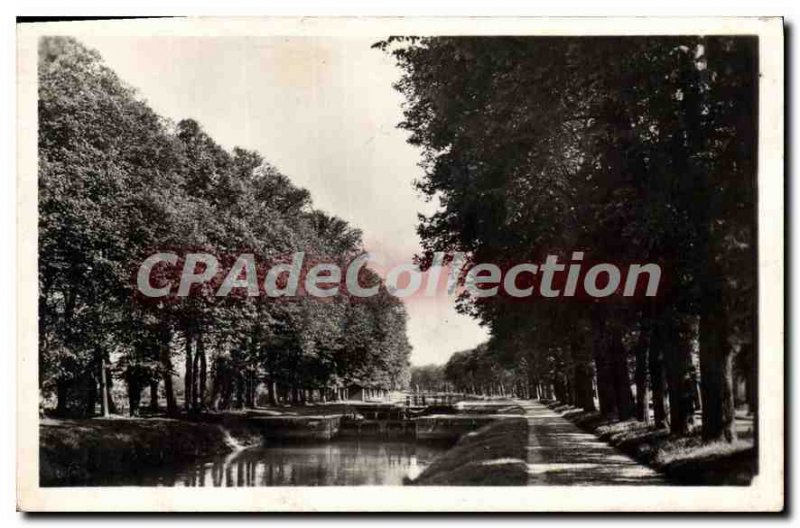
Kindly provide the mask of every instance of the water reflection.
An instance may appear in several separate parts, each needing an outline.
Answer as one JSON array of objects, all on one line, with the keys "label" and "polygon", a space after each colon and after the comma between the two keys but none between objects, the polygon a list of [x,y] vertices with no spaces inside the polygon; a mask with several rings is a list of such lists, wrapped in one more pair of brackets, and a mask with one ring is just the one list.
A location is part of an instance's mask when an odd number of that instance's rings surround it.
[{"label": "water reflection", "polygon": [[139,485],[177,486],[190,487],[203,486],[226,487],[286,486],[402,485],[404,476],[414,478],[445,448],[404,442],[387,442],[356,440],[336,440],[330,443],[318,444],[275,445],[247,449],[227,456],[196,463],[191,466],[146,477]]}]

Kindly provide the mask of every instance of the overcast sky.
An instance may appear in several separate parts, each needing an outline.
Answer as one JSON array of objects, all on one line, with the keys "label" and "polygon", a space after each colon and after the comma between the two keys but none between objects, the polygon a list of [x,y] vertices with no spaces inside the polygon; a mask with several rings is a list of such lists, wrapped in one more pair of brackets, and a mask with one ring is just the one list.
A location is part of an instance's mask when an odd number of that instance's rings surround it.
[{"label": "overcast sky", "polygon": [[[124,81],[136,88],[158,113],[175,120],[194,117],[215,140],[228,149],[238,146],[257,151],[297,184],[310,190],[316,207],[343,218],[362,230],[367,250],[384,254],[390,262],[408,262],[420,247],[415,230],[417,213],[432,210],[413,189],[412,182],[421,175],[419,151],[405,142],[407,134],[395,127],[401,119],[402,96],[391,87],[400,74],[392,59],[371,48],[372,40],[328,38],[229,37],[215,38],[173,37],[81,37],[82,41],[97,50]],[[486,332],[472,319],[457,313],[448,299],[407,301],[413,364],[444,363],[453,352],[476,346],[486,338]]]}]

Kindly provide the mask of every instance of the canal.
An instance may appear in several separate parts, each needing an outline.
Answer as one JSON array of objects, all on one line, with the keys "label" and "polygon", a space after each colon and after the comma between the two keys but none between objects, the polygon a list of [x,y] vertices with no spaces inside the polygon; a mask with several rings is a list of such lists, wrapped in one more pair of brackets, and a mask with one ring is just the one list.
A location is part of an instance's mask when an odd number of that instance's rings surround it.
[{"label": "canal", "polygon": [[439,454],[447,450],[447,446],[422,444],[411,441],[387,441],[383,439],[360,439],[339,438],[323,443],[275,444],[248,448],[223,456],[196,461],[190,465],[173,468],[165,468],[122,477],[119,481],[109,482],[103,485],[198,487],[316,486],[388,485],[401,486],[405,477],[414,478]]}]

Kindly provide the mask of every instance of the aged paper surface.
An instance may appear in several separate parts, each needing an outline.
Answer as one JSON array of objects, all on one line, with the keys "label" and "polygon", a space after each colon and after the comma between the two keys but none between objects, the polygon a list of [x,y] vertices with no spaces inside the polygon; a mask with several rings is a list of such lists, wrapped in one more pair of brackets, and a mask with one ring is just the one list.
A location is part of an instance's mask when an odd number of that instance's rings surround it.
[{"label": "aged paper surface", "polygon": [[777,511],[784,507],[783,160],[783,27],[780,18],[307,18],[185,19],[18,24],[18,509],[29,511]]}]

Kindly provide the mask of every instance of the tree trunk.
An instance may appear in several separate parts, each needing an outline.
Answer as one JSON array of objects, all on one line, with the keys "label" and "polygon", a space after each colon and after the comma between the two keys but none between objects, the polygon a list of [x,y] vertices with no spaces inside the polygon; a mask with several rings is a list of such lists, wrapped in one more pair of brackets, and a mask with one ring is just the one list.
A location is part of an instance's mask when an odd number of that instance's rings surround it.
[{"label": "tree trunk", "polygon": [[101,350],[100,355],[100,373],[99,371],[100,389],[101,413],[104,418],[105,418],[110,416],[109,397],[107,374],[107,369],[105,356],[105,352]]},{"label": "tree trunk", "polygon": [[139,416],[139,407],[141,395],[141,387],[137,381],[131,377],[128,382],[129,415],[132,417]]},{"label": "tree trunk", "polygon": [[554,391],[554,395],[556,400],[562,403],[566,403],[566,393],[563,376],[560,372],[556,371],[554,377],[553,383]]},{"label": "tree trunk", "polygon": [[[755,381],[757,377],[754,366],[751,365],[744,374],[746,403],[748,408],[748,415],[755,415],[757,398],[756,383]],[[752,344],[747,343],[741,346],[743,347],[740,353],[746,353],[752,357]]]},{"label": "tree trunk", "polygon": [[694,386],[691,376],[691,359],[689,345],[682,338],[669,344],[667,349],[670,353],[670,360],[666,362],[667,372],[667,381],[670,405],[669,409],[670,417],[670,429],[673,434],[684,436],[690,433],[694,420],[694,408],[693,404],[694,394]]},{"label": "tree trunk", "polygon": [[653,420],[656,427],[661,428],[665,427],[666,423],[665,388],[665,380],[663,364],[663,351],[665,343],[665,339],[656,320],[651,321],[651,334],[648,358],[650,383],[652,393],[653,411]]},{"label": "tree trunk", "polygon": [[622,342],[622,334],[621,329],[615,324],[610,333],[609,351],[611,356],[614,390],[617,404],[618,418],[621,421],[629,419],[633,414],[633,398],[628,368],[627,353]]},{"label": "tree trunk", "polygon": [[649,409],[650,393],[647,381],[649,337],[649,329],[646,325],[650,322],[643,315],[640,327],[640,333],[636,345],[635,353],[636,359],[635,379],[636,389],[636,419],[646,423],[650,423],[650,414]]},{"label": "tree trunk", "polygon": [[573,337],[570,343],[570,355],[573,362],[574,398],[574,404],[585,411],[594,411],[595,409],[593,394],[593,379],[594,373],[591,366],[592,360],[591,351],[590,347],[586,347],[584,339],[580,337]]},{"label": "tree trunk", "polygon": [[106,366],[106,384],[107,398],[109,409],[110,414],[118,414],[118,411],[113,395],[114,378],[113,378],[110,366]]},{"label": "tree trunk", "polygon": [[150,412],[157,413],[159,409],[158,392],[159,380],[151,380],[149,385],[150,389]]},{"label": "tree trunk", "polygon": [[98,394],[97,383],[94,375],[89,375],[87,381],[88,387],[85,394],[86,397],[84,409],[84,415],[91,418],[94,417]]},{"label": "tree trunk", "polygon": [[248,381],[247,386],[247,408],[255,408],[255,403],[256,385],[257,381],[256,378],[255,373],[251,367],[246,373]]},{"label": "tree trunk", "polygon": [[601,320],[594,318],[593,323],[594,337],[593,348],[595,365],[595,369],[597,377],[597,387],[600,412],[603,416],[609,417],[617,413],[617,408],[616,393],[614,389],[614,380],[613,371],[609,356],[608,341],[604,325]]},{"label": "tree trunk", "polygon": [[244,407],[244,393],[245,389],[244,384],[244,375],[240,372],[235,373],[235,382],[236,400],[235,404],[236,408],[240,409]]},{"label": "tree trunk", "polygon": [[705,294],[700,320],[700,370],[702,409],[702,434],[704,441],[723,440],[730,442],[736,439],[733,381],[733,353],[726,336],[726,323],[723,311],[720,287],[713,284],[708,286],[708,290]]},{"label": "tree trunk", "polygon": [[170,349],[171,333],[168,328],[162,331],[160,346],[160,354],[161,372],[164,382],[164,389],[168,416],[175,416],[177,413],[177,407],[174,390],[172,375],[173,370],[172,366]]},{"label": "tree trunk", "polygon": [[586,364],[575,364],[576,401],[576,405],[586,411],[595,411],[592,381],[593,373],[590,365]]},{"label": "tree trunk", "polygon": [[192,402],[192,388],[194,384],[193,379],[193,368],[192,339],[192,335],[188,328],[185,332],[185,364],[184,387],[184,406],[187,413],[191,412]]},{"label": "tree trunk", "polygon": [[68,397],[70,382],[65,380],[57,380],[56,385],[56,399],[57,397],[56,415],[60,417],[66,417],[68,410]]},{"label": "tree trunk", "polygon": [[[676,134],[673,140],[678,143],[673,163],[675,169],[689,177],[694,185],[691,196],[700,205],[690,209],[691,219],[697,230],[696,242],[692,250],[696,256],[698,268],[701,272],[696,280],[701,287],[700,296],[700,370],[702,413],[702,436],[705,441],[724,440],[731,442],[736,439],[733,379],[733,352],[727,340],[728,332],[723,295],[723,273],[717,260],[715,238],[718,234],[711,232],[711,226],[720,215],[718,190],[710,179],[710,174],[698,163],[696,153],[704,151],[708,140],[703,115],[706,110],[707,94],[700,89],[701,83],[688,83],[680,101],[681,113],[685,121],[685,137]],[[689,68],[689,72],[702,78],[708,71]],[[704,41],[703,45],[707,59],[710,47]],[[742,127],[742,134],[747,135],[751,127]]]},{"label": "tree trunk", "polygon": [[575,369],[574,364],[570,363],[566,368],[567,397],[567,403],[572,406],[576,406],[576,390]]},{"label": "tree trunk", "polygon": [[204,344],[202,331],[198,333],[197,338],[196,353],[199,358],[199,368],[198,399],[198,408],[202,409],[206,409],[206,397],[207,375],[207,359]]},{"label": "tree trunk", "polygon": [[655,324],[657,328],[669,397],[669,426],[672,433],[678,435],[686,435],[690,432],[693,421],[693,398],[694,388],[691,375],[692,371],[691,356],[691,332],[689,326],[681,315],[671,306],[661,306],[658,312]]},{"label": "tree trunk", "polygon": [[200,343],[200,339],[198,339],[195,348],[192,364],[191,406],[193,411],[197,411],[198,409],[199,384],[200,378],[200,351],[198,345]]}]

